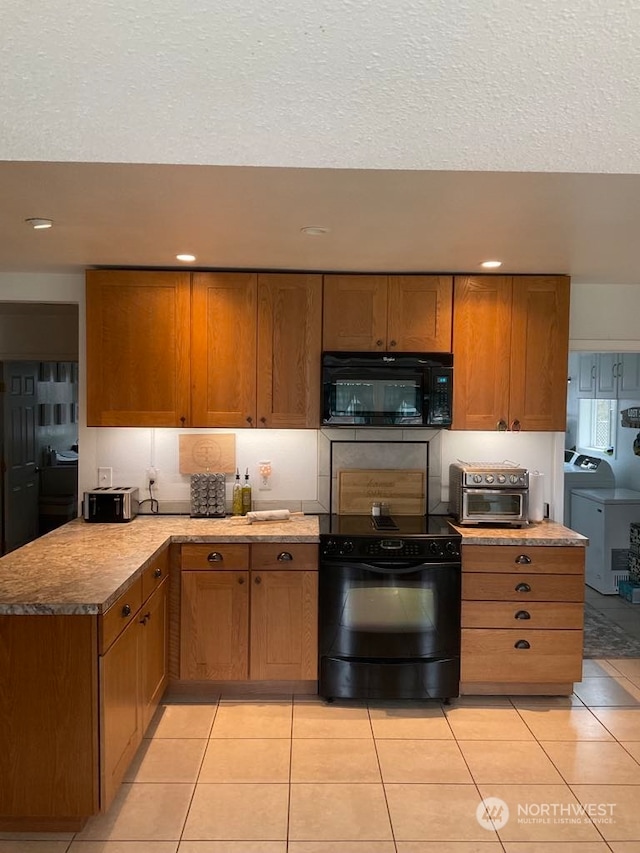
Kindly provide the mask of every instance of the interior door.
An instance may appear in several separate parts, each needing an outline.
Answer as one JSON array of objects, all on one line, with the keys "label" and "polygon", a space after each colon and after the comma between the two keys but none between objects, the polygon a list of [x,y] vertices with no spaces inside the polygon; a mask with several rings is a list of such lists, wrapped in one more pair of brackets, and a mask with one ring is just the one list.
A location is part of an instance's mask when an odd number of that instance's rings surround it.
[{"label": "interior door", "polygon": [[38,534],[38,478],[36,462],[36,422],[38,362],[6,362],[2,365],[3,383],[3,510],[2,553],[7,553],[37,538]]}]

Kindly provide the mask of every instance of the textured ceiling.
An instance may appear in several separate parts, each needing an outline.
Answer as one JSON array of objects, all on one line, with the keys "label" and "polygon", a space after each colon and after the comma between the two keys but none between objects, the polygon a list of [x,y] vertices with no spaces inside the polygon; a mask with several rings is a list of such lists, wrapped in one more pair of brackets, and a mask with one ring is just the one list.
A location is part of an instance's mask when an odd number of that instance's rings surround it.
[{"label": "textured ceiling", "polygon": [[[200,266],[329,270],[474,271],[485,257],[502,257],[506,272],[566,272],[576,281],[638,283],[637,224],[640,219],[640,3],[636,0],[194,0],[137,0],[50,0],[46,5],[2,0],[0,24],[0,271],[79,271],[91,265],[173,266],[177,251],[194,251]],[[57,224],[50,232],[33,232],[23,223],[26,217],[51,217]],[[324,239],[304,238],[299,228],[319,224],[332,229]]]},{"label": "textured ceiling", "polygon": [[640,171],[640,113],[638,103],[640,72],[640,4],[635,0],[376,0],[189,0],[164,0],[160,2],[52,0],[47,4],[3,0],[0,57],[0,159],[392,169],[634,173]]}]

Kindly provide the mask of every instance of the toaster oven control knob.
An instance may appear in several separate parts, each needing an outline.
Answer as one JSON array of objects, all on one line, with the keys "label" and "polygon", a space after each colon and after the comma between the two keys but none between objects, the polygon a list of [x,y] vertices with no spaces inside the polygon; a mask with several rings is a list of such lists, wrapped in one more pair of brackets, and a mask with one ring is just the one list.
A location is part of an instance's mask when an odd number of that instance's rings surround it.
[{"label": "toaster oven control knob", "polygon": [[482,481],[482,475],[478,474],[474,474],[472,478],[474,483],[481,483]]},{"label": "toaster oven control knob", "polygon": [[497,482],[500,484],[505,484],[506,482],[506,478],[504,474],[499,474],[497,477]]},{"label": "toaster oven control knob", "polygon": [[485,477],[485,479],[486,483],[491,484],[494,482],[494,476],[491,474],[487,474]]},{"label": "toaster oven control knob", "polygon": [[339,552],[343,555],[346,555],[352,553],[354,549],[354,545],[352,541],[346,540],[342,545]]},{"label": "toaster oven control knob", "polygon": [[511,484],[517,484],[519,480],[519,478],[517,475],[513,474],[509,476],[509,479]]}]

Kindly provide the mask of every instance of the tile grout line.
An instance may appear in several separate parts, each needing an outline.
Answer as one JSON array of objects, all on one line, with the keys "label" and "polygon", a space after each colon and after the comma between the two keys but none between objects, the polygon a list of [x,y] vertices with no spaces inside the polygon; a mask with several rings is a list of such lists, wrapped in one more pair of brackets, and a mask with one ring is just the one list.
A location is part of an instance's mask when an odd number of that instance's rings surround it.
[{"label": "tile grout line", "polygon": [[380,776],[380,782],[382,789],[390,827],[393,846],[396,853],[398,850],[394,827],[391,815],[386,788],[378,751],[378,747],[370,711],[371,711],[369,701],[367,701],[367,716],[371,732],[376,759]]},{"label": "tile grout line", "polygon": [[204,763],[209,746],[211,736],[220,705],[221,694],[219,694],[215,707],[213,718],[211,722],[206,740],[206,745],[198,769],[191,797],[190,798],[180,833],[180,837],[178,840],[178,845],[175,851],[178,851],[182,843],[184,833],[190,812],[195,796],[201,771]]}]

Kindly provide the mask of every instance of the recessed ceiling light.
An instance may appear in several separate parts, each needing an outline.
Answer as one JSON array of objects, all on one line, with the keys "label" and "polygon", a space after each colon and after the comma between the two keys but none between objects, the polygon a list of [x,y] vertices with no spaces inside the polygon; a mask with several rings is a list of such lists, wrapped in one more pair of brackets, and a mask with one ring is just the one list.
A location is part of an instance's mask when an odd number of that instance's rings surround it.
[{"label": "recessed ceiling light", "polygon": [[330,232],[330,228],[323,226],[305,226],[300,229],[302,233],[308,236],[322,236]]},{"label": "recessed ceiling light", "polygon": [[42,218],[28,218],[24,221],[37,230],[41,230],[51,228],[53,224],[53,220]]},{"label": "recessed ceiling light", "polygon": [[487,269],[498,268],[502,265],[502,262],[497,260],[489,260],[481,263],[482,267]]},{"label": "recessed ceiling light", "polygon": [[177,256],[176,254],[176,259],[182,262],[193,262],[196,260],[196,256],[192,254],[178,254]]}]

